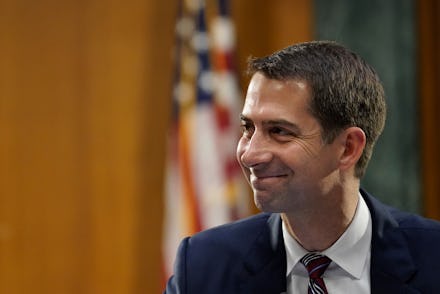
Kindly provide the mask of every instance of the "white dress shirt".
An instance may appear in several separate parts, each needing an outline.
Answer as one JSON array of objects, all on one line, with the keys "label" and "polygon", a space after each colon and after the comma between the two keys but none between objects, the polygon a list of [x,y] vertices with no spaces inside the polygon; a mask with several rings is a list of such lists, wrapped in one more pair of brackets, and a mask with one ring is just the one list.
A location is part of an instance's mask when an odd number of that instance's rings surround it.
[{"label": "white dress shirt", "polygon": [[[370,256],[372,228],[370,212],[362,196],[360,194],[359,199],[354,217],[348,228],[338,240],[329,248],[321,252],[332,260],[332,262],[324,273],[323,278],[329,294],[346,293],[370,293]],[[303,248],[289,233],[284,221],[282,227],[284,242],[286,250],[287,266],[286,276],[287,280],[287,294],[307,293],[309,279],[307,270],[299,261],[308,251]]]}]

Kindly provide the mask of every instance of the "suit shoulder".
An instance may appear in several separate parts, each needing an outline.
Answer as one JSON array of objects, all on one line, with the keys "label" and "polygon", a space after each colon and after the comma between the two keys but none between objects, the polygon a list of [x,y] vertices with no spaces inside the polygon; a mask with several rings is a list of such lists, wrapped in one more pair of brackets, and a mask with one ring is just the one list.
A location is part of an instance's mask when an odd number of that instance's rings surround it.
[{"label": "suit shoulder", "polygon": [[380,227],[386,223],[389,224],[394,228],[398,228],[399,230],[410,231],[421,231],[430,230],[434,232],[440,232],[440,222],[435,220],[431,219],[412,213],[403,211],[394,207],[384,204],[364,190],[361,189],[361,193],[367,203],[368,206],[374,220],[379,223]]},{"label": "suit shoulder", "polygon": [[206,259],[213,258],[221,258],[228,259],[235,258],[239,259],[245,256],[254,245],[257,239],[269,241],[269,231],[270,231],[268,222],[271,214],[261,213],[256,215],[237,221],[212,228],[201,232],[194,235],[188,239],[188,248],[189,252],[197,252],[197,256],[196,259],[202,258]]},{"label": "suit shoulder", "polygon": [[440,222],[432,219],[426,218],[416,214],[400,211],[395,209],[392,213],[394,217],[398,224],[398,229],[405,237],[407,241],[409,246],[414,249],[411,251],[418,252],[422,252],[440,246]]},{"label": "suit shoulder", "polygon": [[196,234],[183,240],[179,248],[176,260],[175,274],[169,283],[169,289],[178,288],[182,288],[186,289],[186,293],[238,293],[238,288],[241,282],[243,275],[247,275],[246,265],[248,260],[252,260],[251,264],[257,262],[252,254],[256,249],[260,250],[269,247],[271,227],[273,228],[278,224],[273,220],[279,220],[279,215],[273,214],[262,213],[244,219],[209,229]]},{"label": "suit shoulder", "polygon": [[440,222],[436,220],[427,218],[419,215],[394,209],[392,208],[391,213],[399,224],[399,228],[403,230],[427,230],[438,231],[440,234]]}]

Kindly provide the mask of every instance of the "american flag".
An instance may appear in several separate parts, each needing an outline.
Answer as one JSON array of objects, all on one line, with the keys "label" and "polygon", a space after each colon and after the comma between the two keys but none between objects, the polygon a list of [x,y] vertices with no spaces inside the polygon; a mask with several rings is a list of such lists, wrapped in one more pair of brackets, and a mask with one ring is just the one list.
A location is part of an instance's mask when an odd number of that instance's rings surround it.
[{"label": "american flag", "polygon": [[[163,239],[163,255],[165,278],[171,274],[177,247],[182,238],[208,228],[231,221],[249,214],[248,190],[235,158],[235,149],[239,134],[238,119],[242,103],[233,61],[235,36],[233,24],[228,14],[229,10],[227,0],[210,1],[206,3],[202,0],[181,0],[180,11],[176,27],[176,62],[172,120],[169,131],[165,185],[165,213]],[[216,4],[214,17],[207,18],[206,14],[207,4]]]}]

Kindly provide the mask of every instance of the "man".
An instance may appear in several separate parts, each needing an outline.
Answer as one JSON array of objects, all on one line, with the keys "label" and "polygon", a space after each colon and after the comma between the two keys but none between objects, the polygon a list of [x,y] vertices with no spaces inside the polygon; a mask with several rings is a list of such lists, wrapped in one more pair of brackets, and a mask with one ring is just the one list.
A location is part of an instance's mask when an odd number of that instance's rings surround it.
[{"label": "man", "polygon": [[436,280],[440,271],[440,223],[400,211],[384,205],[360,188],[360,180],[365,171],[375,143],[385,124],[386,108],[383,88],[375,71],[357,55],[340,45],[332,42],[321,41],[294,45],[266,57],[249,61],[250,82],[241,116],[242,134],[237,150],[237,158],[253,190],[255,205],[265,213],[205,231],[183,240],[178,251],[174,275],[169,281],[165,293],[316,293],[440,293],[440,287]]}]

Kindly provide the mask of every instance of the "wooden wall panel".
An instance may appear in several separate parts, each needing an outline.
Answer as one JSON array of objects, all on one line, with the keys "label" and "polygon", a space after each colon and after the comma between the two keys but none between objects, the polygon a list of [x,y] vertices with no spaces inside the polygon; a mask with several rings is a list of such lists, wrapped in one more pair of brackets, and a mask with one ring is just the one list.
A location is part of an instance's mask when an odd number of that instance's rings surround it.
[{"label": "wooden wall panel", "polygon": [[[172,74],[172,50],[177,1],[167,2],[148,0],[107,1],[1,0],[0,5],[0,293],[160,293],[160,261],[163,171],[166,129],[169,117]],[[237,30],[239,70],[242,72],[246,56],[265,54],[293,42],[310,38],[310,1],[273,1],[269,7],[266,1],[232,1]]]},{"label": "wooden wall panel", "polygon": [[0,12],[2,20],[0,54],[1,61],[0,128],[2,150],[0,154],[1,202],[0,224],[4,232],[0,240],[0,293],[61,293],[81,291],[83,276],[82,268],[87,268],[88,260],[80,249],[89,246],[80,237],[85,228],[78,215],[87,208],[88,202],[81,190],[81,159],[78,153],[79,139],[78,122],[80,118],[76,101],[80,93],[75,72],[78,61],[76,54],[77,44],[75,27],[77,8],[74,2],[41,1],[35,2],[16,1],[3,3]]},{"label": "wooden wall panel", "polygon": [[312,4],[312,0],[274,0],[269,3],[264,0],[242,0],[240,1],[231,1],[232,12],[236,26],[237,36],[237,62],[241,79],[241,85],[244,91],[247,86],[247,78],[242,74],[246,69],[247,60],[250,56],[259,57],[267,55],[294,43],[308,41],[312,39],[314,29],[313,25]]},{"label": "wooden wall panel", "polygon": [[438,89],[440,82],[440,3],[435,0],[418,0],[419,63],[420,106],[422,158],[424,203],[424,213],[429,217],[440,220],[440,130],[440,121],[439,117],[440,111],[440,93]]}]

